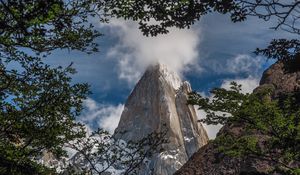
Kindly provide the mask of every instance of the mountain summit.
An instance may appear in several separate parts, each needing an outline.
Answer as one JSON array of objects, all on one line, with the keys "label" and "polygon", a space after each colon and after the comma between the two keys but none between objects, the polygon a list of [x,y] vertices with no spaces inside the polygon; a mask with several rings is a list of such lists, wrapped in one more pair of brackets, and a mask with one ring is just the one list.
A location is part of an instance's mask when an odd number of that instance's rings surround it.
[{"label": "mountain summit", "polygon": [[177,170],[202,146],[208,142],[208,137],[206,132],[202,125],[198,123],[196,113],[194,107],[187,105],[188,92],[191,92],[191,86],[187,81],[183,82],[177,74],[167,69],[166,65],[158,64],[149,67],[141,78],[128,98],[118,126],[115,131],[117,139],[119,133],[126,131],[121,137],[126,141],[133,140],[137,140],[147,136],[150,133],[156,131],[161,131],[165,124],[168,130],[167,137],[169,143],[163,145],[163,152],[153,156],[148,165],[143,167],[138,174],[143,175],[151,174],[160,175],[171,175]]}]

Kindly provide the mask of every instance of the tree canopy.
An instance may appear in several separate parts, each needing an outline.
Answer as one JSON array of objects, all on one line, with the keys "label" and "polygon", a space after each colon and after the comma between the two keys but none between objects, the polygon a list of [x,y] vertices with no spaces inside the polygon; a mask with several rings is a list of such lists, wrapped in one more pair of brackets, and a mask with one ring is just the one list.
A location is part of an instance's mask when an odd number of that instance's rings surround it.
[{"label": "tree canopy", "polygon": [[[87,84],[74,84],[70,76],[77,72],[72,68],[72,64],[67,67],[53,67],[44,63],[42,59],[58,49],[78,50],[89,54],[98,51],[97,43],[93,42],[95,38],[101,36],[100,32],[95,30],[90,20],[93,16],[102,23],[106,23],[109,17],[114,17],[112,10],[118,8],[113,2],[92,0],[47,0],[0,0],[0,111],[0,174],[56,174],[55,170],[38,163],[38,159],[46,152],[58,159],[66,155],[65,147],[70,146],[75,149],[83,160],[89,162],[86,167],[77,167],[81,171],[72,173],[80,173],[89,172],[101,174],[111,167],[117,164],[126,170],[125,175],[134,172],[143,162],[145,158],[158,151],[161,144],[166,143],[161,133],[152,133],[147,137],[137,142],[121,145],[110,135],[102,130],[86,138],[85,126],[75,120],[82,110],[82,102],[90,92]],[[99,165],[108,165],[101,168],[95,166]],[[93,138],[97,135],[98,139]]]},{"label": "tree canopy", "polygon": [[[71,65],[67,67],[53,67],[48,65],[43,62],[43,58],[50,54],[55,50],[60,49],[76,50],[88,53],[97,52],[97,45],[93,40],[102,34],[94,30],[93,25],[87,20],[95,16],[102,22],[106,22],[106,15],[102,14],[105,9],[102,8],[103,2],[91,0],[72,0],[68,1],[60,0],[51,0],[47,1],[41,0],[0,0],[0,7],[0,119],[0,174],[49,174],[52,170],[37,163],[35,160],[42,156],[45,151],[52,153],[57,159],[65,155],[64,146],[71,141],[85,137],[85,131],[82,124],[75,120],[80,113],[82,108],[82,102],[86,97],[89,92],[88,84],[74,84],[70,76],[76,72]],[[148,151],[150,152],[156,148],[151,147]],[[99,146],[99,150],[104,148]],[[143,149],[139,147],[135,149]]]},{"label": "tree canopy", "polygon": [[31,160],[41,155],[44,150],[50,151],[58,157],[64,155],[63,147],[65,143],[76,138],[84,136],[84,132],[81,124],[75,121],[76,116],[78,116],[82,108],[81,103],[88,93],[88,84],[72,84],[70,75],[76,72],[71,66],[65,68],[59,67],[53,68],[43,63],[40,54],[46,55],[58,48],[64,48],[75,49],[85,51],[92,46],[91,39],[97,35],[84,28],[82,22],[75,23],[74,19],[76,15],[80,20],[84,20],[83,4],[68,8],[67,9],[63,1],[0,1],[0,24],[0,102],[1,106],[0,117],[0,143],[1,161],[0,170],[1,174],[39,174],[46,171],[43,167]]}]

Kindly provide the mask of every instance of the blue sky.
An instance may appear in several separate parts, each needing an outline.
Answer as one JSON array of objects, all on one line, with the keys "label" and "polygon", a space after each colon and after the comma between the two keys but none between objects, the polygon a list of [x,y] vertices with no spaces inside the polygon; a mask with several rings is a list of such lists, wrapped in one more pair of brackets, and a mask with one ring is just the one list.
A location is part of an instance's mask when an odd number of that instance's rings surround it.
[{"label": "blue sky", "polygon": [[95,40],[99,45],[100,52],[89,55],[83,53],[77,52],[58,51],[46,58],[46,62],[55,66],[60,65],[65,66],[73,62],[78,73],[72,77],[74,82],[86,82],[90,84],[92,93],[89,98],[85,103],[86,108],[81,116],[81,120],[88,123],[93,126],[99,126],[112,131],[118,120],[126,99],[137,81],[147,66],[156,62],[162,62],[176,72],[184,79],[189,81],[194,89],[205,94],[213,87],[226,87],[230,81],[236,80],[245,86],[245,91],[251,91],[258,83],[262,73],[272,62],[263,57],[254,55],[253,52],[257,47],[266,47],[269,41],[273,38],[292,38],[297,36],[281,31],[274,31],[270,29],[275,23],[274,21],[266,22],[256,18],[249,19],[245,22],[239,23],[233,23],[229,20],[228,16],[215,14],[211,14],[204,17],[189,30],[184,30],[172,29],[169,35],[160,35],[155,38],[149,38],[145,37],[139,32],[135,23],[130,21],[116,20],[112,20],[110,24],[101,24],[94,21],[97,30],[99,30],[105,35]]}]

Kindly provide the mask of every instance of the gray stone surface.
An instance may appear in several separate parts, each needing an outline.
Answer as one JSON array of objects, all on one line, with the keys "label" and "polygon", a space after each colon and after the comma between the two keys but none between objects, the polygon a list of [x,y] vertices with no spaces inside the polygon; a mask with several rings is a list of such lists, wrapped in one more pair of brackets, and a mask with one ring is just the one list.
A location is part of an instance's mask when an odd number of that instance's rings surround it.
[{"label": "gray stone surface", "polygon": [[260,86],[264,86],[268,85],[269,86],[273,86],[274,90],[272,96],[273,98],[277,96],[281,93],[287,93],[292,92],[300,88],[300,58],[297,59],[299,60],[292,61],[288,64],[287,65],[282,63],[283,62],[278,62],[274,64],[268,69],[264,72],[260,82]]},{"label": "gray stone surface", "polygon": [[[115,136],[125,140],[125,141],[142,139],[141,138],[154,131],[160,131],[165,123],[168,130],[167,137],[170,142],[162,146],[165,151],[154,156],[150,161],[148,169],[144,167],[140,173],[144,175],[148,174],[161,175],[171,175],[183,165],[188,160],[191,155],[208,142],[208,137],[206,132],[202,125],[197,122],[197,118],[195,110],[193,106],[188,106],[187,103],[188,94],[191,90],[190,84],[187,82],[182,82],[180,78],[174,73],[168,70],[166,66],[159,64],[154,66],[149,67],[136,86],[130,95],[127,101],[118,126],[115,132]],[[117,133],[125,131],[127,133],[121,135]]]}]

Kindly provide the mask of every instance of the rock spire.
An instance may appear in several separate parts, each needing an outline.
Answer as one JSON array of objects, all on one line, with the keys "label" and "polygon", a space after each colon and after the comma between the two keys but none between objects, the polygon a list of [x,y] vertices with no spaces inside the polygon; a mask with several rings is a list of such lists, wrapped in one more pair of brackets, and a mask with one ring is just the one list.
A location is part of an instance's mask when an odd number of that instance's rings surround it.
[{"label": "rock spire", "polygon": [[168,130],[167,137],[170,143],[163,145],[164,151],[158,154],[153,156],[148,165],[143,167],[140,171],[139,175],[146,175],[150,174],[161,175],[171,175],[183,165],[197,150],[208,142],[208,137],[206,132],[202,125],[197,120],[196,112],[193,106],[187,105],[188,92],[191,92],[191,85],[187,82],[182,82],[179,76],[175,73],[167,69],[166,65],[158,64],[149,67],[141,78],[128,98],[118,126],[115,132],[116,137],[121,137],[117,134],[126,131],[126,133],[122,134],[122,139],[127,141],[140,139],[146,136],[153,131],[160,131],[165,124]]}]

